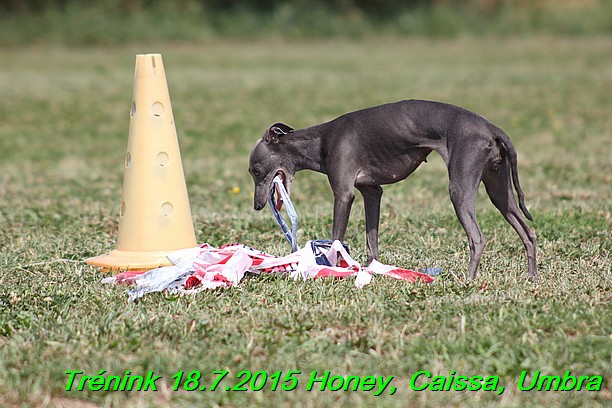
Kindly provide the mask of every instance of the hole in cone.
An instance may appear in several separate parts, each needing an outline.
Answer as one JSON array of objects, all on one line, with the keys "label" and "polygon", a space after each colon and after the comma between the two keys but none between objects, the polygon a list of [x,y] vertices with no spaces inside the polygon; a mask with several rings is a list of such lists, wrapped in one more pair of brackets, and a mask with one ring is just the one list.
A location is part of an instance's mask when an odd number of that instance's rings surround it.
[{"label": "hole in cone", "polygon": [[156,102],[152,104],[151,110],[153,115],[157,117],[161,117],[164,112],[164,105],[160,102]]},{"label": "hole in cone", "polygon": [[121,202],[120,211],[120,217],[123,217],[125,215],[126,211],[126,205],[125,201],[123,201]]},{"label": "hole in cone", "polygon": [[161,151],[163,152],[158,153],[157,157],[157,161],[160,166],[166,166],[169,162],[169,155],[165,152]]},{"label": "hole in cone", "polygon": [[169,202],[163,202],[161,206],[161,211],[162,215],[167,216],[173,215],[172,214],[174,210],[173,205]]}]

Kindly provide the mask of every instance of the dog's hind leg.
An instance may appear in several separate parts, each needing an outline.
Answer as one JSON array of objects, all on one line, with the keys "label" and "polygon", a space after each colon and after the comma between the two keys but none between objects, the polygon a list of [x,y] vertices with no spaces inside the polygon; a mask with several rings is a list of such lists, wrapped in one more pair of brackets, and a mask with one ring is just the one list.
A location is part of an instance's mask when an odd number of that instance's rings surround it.
[{"label": "dog's hind leg", "polygon": [[490,169],[485,172],[483,179],[487,192],[492,202],[518,234],[524,245],[528,262],[528,277],[532,279],[537,277],[536,256],[536,234],[531,230],[522,216],[516,201],[510,177],[510,170],[508,167],[508,162],[504,160],[497,170]]},{"label": "dog's hind leg", "polygon": [[367,259],[369,264],[374,259],[378,259],[378,233],[380,213],[380,206],[383,190],[381,186],[359,185],[357,188],[363,196],[364,202],[366,229],[366,239]]},{"label": "dog's hind leg", "polygon": [[475,279],[482,254],[486,245],[486,240],[483,236],[476,217],[476,200],[478,188],[480,184],[483,171],[483,163],[487,157],[479,157],[473,152],[455,155],[456,160],[450,160],[448,164],[449,176],[449,191],[451,200],[457,216],[467,235],[470,249],[469,274],[470,279]]}]

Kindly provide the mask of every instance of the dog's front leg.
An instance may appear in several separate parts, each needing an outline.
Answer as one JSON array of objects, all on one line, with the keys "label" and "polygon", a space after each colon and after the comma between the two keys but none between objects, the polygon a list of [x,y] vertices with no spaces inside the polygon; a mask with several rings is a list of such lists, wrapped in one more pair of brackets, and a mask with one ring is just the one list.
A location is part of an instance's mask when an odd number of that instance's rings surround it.
[{"label": "dog's front leg", "polygon": [[373,260],[378,258],[378,233],[380,213],[380,206],[383,190],[381,186],[356,186],[364,198],[364,203],[366,227],[366,241],[367,257],[368,265]]},{"label": "dog's front leg", "polygon": [[333,216],[332,239],[337,240],[343,240],[345,235],[349,219],[350,212],[355,195],[353,189],[343,189],[339,191],[334,190],[334,207]]}]

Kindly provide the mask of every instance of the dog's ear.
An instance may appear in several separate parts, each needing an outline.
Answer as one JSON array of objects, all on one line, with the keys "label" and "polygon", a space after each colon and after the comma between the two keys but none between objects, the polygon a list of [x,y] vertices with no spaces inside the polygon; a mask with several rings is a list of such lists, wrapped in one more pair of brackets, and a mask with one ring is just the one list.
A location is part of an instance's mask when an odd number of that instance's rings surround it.
[{"label": "dog's ear", "polygon": [[285,135],[295,130],[290,126],[281,122],[279,122],[272,125],[268,130],[265,135],[264,140],[267,142],[277,142],[281,136]]}]

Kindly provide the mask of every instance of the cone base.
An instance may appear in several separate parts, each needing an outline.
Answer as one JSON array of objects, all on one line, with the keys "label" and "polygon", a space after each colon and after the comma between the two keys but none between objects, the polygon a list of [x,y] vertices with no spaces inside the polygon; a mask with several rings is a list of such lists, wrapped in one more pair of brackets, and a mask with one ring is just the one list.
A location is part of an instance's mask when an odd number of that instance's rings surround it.
[{"label": "cone base", "polygon": [[172,265],[166,256],[173,251],[152,251],[148,252],[126,251],[114,250],[109,253],[86,259],[85,261],[87,264],[99,267],[106,272],[140,271],[153,269],[164,266]]}]

